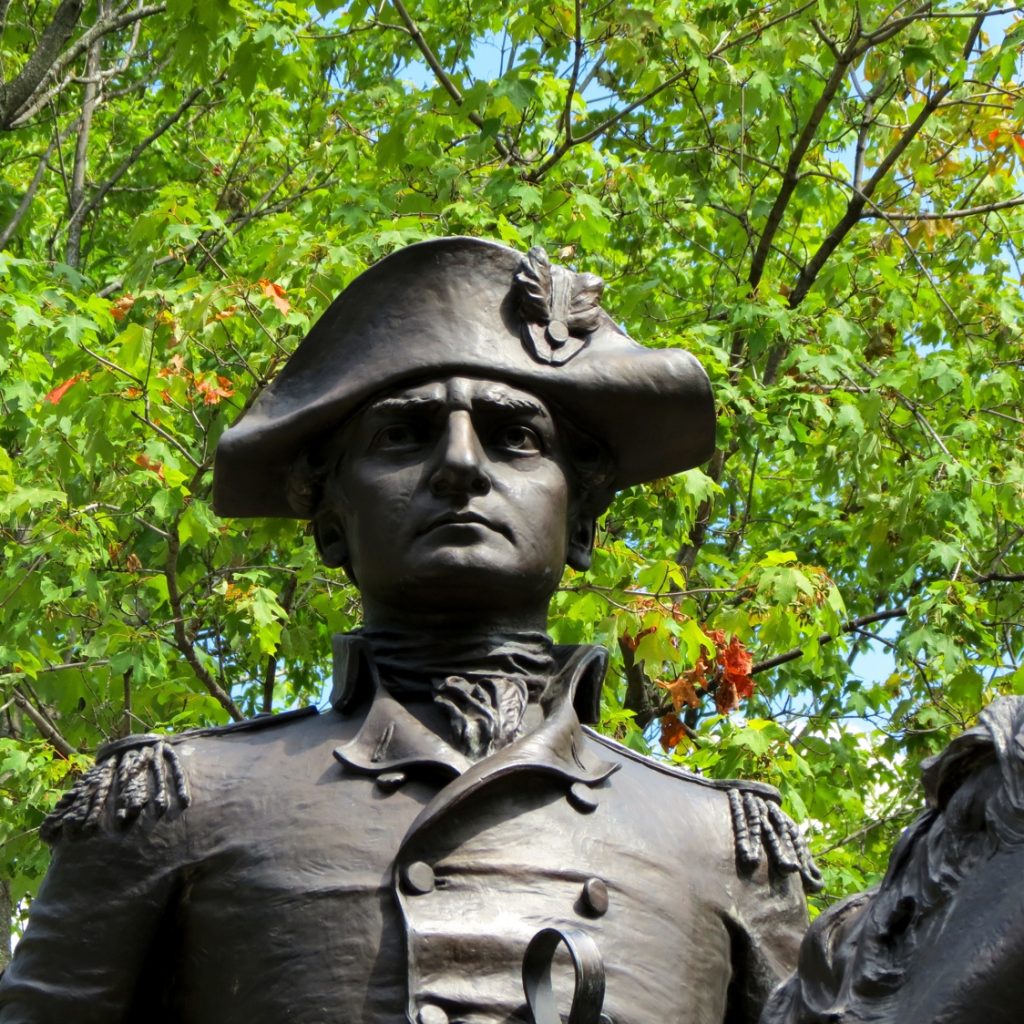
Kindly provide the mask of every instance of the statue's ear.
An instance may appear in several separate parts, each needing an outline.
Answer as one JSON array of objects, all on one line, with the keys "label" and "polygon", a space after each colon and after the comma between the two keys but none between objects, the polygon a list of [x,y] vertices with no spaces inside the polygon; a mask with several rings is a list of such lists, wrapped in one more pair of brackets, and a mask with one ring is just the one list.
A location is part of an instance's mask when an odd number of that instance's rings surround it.
[{"label": "statue's ear", "polygon": [[317,549],[326,567],[349,569],[349,545],[341,522],[336,515],[328,511],[319,511],[313,519],[313,534]]},{"label": "statue's ear", "polygon": [[585,571],[590,568],[592,559],[592,551],[596,530],[596,520],[586,516],[580,516],[571,524],[568,540],[568,548],[566,560],[569,566],[580,571]]}]

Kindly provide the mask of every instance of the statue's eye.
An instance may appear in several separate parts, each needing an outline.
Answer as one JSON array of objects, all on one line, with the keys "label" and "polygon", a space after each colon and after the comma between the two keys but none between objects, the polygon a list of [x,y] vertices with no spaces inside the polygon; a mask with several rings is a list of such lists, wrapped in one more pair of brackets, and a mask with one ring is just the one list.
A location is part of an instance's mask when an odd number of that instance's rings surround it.
[{"label": "statue's eye", "polygon": [[509,451],[524,453],[540,453],[543,449],[543,445],[539,436],[533,429],[521,424],[509,424],[500,428],[497,433],[495,439],[497,446]]},{"label": "statue's eye", "polygon": [[416,447],[423,442],[423,431],[417,428],[416,424],[408,422],[394,422],[383,427],[374,435],[372,446],[375,450],[402,450]]}]

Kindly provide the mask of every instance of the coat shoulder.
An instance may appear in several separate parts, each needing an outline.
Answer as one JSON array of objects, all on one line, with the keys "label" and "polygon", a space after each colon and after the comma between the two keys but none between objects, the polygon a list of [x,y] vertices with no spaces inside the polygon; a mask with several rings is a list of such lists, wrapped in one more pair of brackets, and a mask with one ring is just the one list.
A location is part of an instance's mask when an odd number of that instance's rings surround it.
[{"label": "coat shoulder", "polygon": [[137,821],[146,809],[150,809],[154,818],[162,818],[170,812],[186,810],[191,802],[188,780],[175,747],[193,738],[229,736],[275,729],[318,714],[315,706],[273,715],[265,715],[224,726],[194,729],[171,735],[141,734],[117,739],[100,747],[94,764],[63,796],[41,825],[40,836],[50,845],[62,838],[96,831],[108,813],[117,826],[127,828]]},{"label": "coat shoulder", "polygon": [[584,728],[588,738],[639,770],[670,778],[683,785],[695,786],[722,794],[728,803],[737,869],[741,875],[751,875],[764,863],[770,872],[785,875],[798,874],[806,891],[819,891],[823,885],[822,877],[797,826],[781,807],[781,795],[775,787],[757,781],[711,779],[659,761],[636,752],[590,728]]}]

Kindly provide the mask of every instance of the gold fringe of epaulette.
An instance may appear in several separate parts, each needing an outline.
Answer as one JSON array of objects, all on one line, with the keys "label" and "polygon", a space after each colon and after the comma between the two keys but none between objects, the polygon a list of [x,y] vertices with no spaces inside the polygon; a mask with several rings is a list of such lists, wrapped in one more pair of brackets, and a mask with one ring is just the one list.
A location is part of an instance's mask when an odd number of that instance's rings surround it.
[{"label": "gold fringe of epaulette", "polygon": [[114,793],[113,814],[115,819],[127,825],[136,819],[151,801],[156,816],[161,817],[169,810],[173,799],[182,810],[190,804],[190,798],[184,773],[177,754],[172,746],[159,736],[140,736],[128,747],[113,751],[90,768],[86,773],[61,799],[40,827],[40,836],[48,843],[52,843],[65,834],[76,834],[94,829],[98,824],[110,797]]},{"label": "gold fringe of epaulette", "polygon": [[775,803],[753,793],[733,787],[728,790],[728,795],[734,831],[737,860],[742,868],[752,870],[760,864],[763,856],[767,855],[769,864],[785,874],[798,872],[807,891],[819,891],[823,886],[823,879],[797,826]]}]

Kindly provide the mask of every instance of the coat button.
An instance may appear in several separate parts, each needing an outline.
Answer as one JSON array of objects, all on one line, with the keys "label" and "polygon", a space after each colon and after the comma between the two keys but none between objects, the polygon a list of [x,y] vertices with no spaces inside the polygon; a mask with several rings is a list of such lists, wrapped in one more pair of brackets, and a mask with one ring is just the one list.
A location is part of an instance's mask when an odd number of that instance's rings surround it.
[{"label": "coat button", "polygon": [[435,1004],[424,1004],[417,1013],[417,1024],[448,1024],[449,1018],[445,1010],[441,1007]]},{"label": "coat button", "polygon": [[426,862],[416,861],[405,866],[402,870],[402,877],[403,887],[407,893],[414,895],[424,895],[433,891],[435,887],[435,878],[433,870]]},{"label": "coat button", "polygon": [[591,813],[596,809],[599,803],[589,786],[576,781],[570,788],[567,796],[570,803],[576,810],[582,813]]},{"label": "coat button", "polygon": [[399,771],[382,773],[376,777],[375,783],[378,788],[385,792],[393,792],[403,785],[406,780],[406,776],[404,772]]},{"label": "coat button", "polygon": [[591,877],[585,881],[582,891],[582,902],[585,909],[595,916],[602,916],[607,912],[609,905],[609,897],[607,887],[604,881],[599,878]]}]

